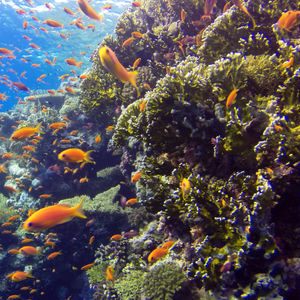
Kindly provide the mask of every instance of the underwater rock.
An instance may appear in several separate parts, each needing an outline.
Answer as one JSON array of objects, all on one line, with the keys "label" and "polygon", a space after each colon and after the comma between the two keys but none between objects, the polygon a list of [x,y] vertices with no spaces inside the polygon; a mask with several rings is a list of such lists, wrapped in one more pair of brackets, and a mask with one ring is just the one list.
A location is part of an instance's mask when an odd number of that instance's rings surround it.
[{"label": "underwater rock", "polygon": [[[65,96],[63,95],[54,95],[50,94],[46,91],[36,91],[36,93],[34,96],[35,100],[34,101],[38,103],[40,105],[46,105],[51,107],[51,106],[55,107],[56,110],[59,110],[64,103],[65,101]],[[28,97],[25,97],[24,100],[27,101],[28,101]]]}]

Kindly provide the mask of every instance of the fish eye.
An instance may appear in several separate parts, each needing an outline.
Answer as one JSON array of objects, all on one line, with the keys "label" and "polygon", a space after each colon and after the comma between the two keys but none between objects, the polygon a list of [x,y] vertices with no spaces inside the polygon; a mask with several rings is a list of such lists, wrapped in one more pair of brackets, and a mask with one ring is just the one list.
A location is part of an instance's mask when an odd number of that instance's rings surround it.
[{"label": "fish eye", "polygon": [[63,154],[62,153],[62,157],[65,157],[67,155]]},{"label": "fish eye", "polygon": [[28,227],[30,227],[34,224],[31,222],[30,222],[28,223]]},{"label": "fish eye", "polygon": [[109,49],[106,49],[107,54],[109,54]]}]

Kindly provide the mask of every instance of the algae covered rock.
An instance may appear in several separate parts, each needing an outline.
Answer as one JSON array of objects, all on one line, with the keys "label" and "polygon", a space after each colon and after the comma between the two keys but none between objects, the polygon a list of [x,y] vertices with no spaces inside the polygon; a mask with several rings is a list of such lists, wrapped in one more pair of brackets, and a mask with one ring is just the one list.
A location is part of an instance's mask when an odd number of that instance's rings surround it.
[{"label": "algae covered rock", "polygon": [[66,204],[72,206],[74,206],[80,202],[82,198],[84,199],[83,206],[83,211],[87,213],[117,213],[121,212],[121,207],[119,207],[117,203],[114,203],[114,200],[119,190],[119,186],[115,186],[104,192],[97,195],[93,198],[91,198],[87,196],[76,196],[72,198],[62,200],[58,203],[62,204]]}]

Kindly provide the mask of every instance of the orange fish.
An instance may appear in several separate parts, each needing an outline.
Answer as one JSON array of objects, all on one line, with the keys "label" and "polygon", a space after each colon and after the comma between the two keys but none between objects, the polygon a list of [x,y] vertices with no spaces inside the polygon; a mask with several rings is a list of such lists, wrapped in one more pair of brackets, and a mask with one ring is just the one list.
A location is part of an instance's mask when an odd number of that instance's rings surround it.
[{"label": "orange fish", "polygon": [[38,197],[41,199],[47,199],[53,196],[51,195],[53,194],[42,194]]},{"label": "orange fish", "polygon": [[113,235],[110,239],[112,241],[120,241],[122,239],[122,235],[118,234]]},{"label": "orange fish", "polygon": [[89,28],[91,28],[94,33],[95,30],[95,25],[94,24],[90,24],[86,27]]},{"label": "orange fish", "polygon": [[187,14],[185,10],[182,8],[181,11],[181,22],[184,23],[185,22],[186,14]]},{"label": "orange fish", "polygon": [[75,13],[70,9],[66,7],[63,8],[63,9],[66,13],[71,15],[75,15]]},{"label": "orange fish", "polygon": [[59,142],[63,144],[67,144],[71,143],[71,140],[64,139],[59,141]]},{"label": "orange fish", "polygon": [[97,144],[101,141],[101,137],[99,134],[95,139],[95,143],[97,143]]},{"label": "orange fish", "polygon": [[52,90],[48,89],[47,91],[49,94],[56,95],[56,92]]},{"label": "orange fish", "polygon": [[14,294],[15,295],[10,295],[7,299],[7,300],[18,299],[20,298],[20,295]]},{"label": "orange fish", "polygon": [[90,263],[92,264],[88,264],[82,267],[81,266],[81,270],[86,270],[92,267],[93,265],[94,267],[94,263]]},{"label": "orange fish", "polygon": [[11,217],[7,220],[10,222],[11,222],[21,217],[19,216],[21,215],[15,215]]},{"label": "orange fish", "polygon": [[4,188],[8,189],[10,191],[17,193],[21,192],[20,191],[10,186],[6,185],[4,185]]},{"label": "orange fish", "polygon": [[141,104],[140,105],[140,109],[139,107],[140,112],[143,112],[146,106],[147,102],[144,98]]},{"label": "orange fish", "polygon": [[132,198],[126,201],[126,206],[132,206],[137,203],[137,198]]},{"label": "orange fish", "polygon": [[122,82],[124,83],[128,81],[136,88],[138,98],[140,95],[140,93],[138,88],[136,84],[136,78],[138,73],[136,71],[132,72],[128,72],[124,67],[119,61],[115,54],[109,47],[105,46],[100,48],[99,53],[100,59],[102,64],[105,68]]},{"label": "orange fish", "polygon": [[45,62],[52,66],[54,66],[56,61],[56,57],[54,57],[53,62],[46,58],[44,60]]},{"label": "orange fish", "polygon": [[76,62],[76,61],[75,59],[71,57],[72,58],[65,59],[65,61],[67,64],[75,66],[79,68],[80,68],[82,64],[81,60],[80,62]]},{"label": "orange fish", "polygon": [[133,1],[132,4],[132,6],[139,7],[141,7],[142,6],[140,1]]},{"label": "orange fish", "polygon": [[1,223],[3,224],[0,226],[5,227],[12,225],[12,223],[10,222],[4,222],[6,223]]},{"label": "orange fish", "polygon": [[73,130],[69,133],[72,135],[76,135],[77,134],[79,130]]},{"label": "orange fish", "polygon": [[9,162],[8,161],[4,162],[4,163],[0,165],[0,172],[7,173],[8,172],[6,168],[5,169],[5,165]]},{"label": "orange fish", "polygon": [[39,49],[41,48],[36,45],[37,44],[32,43],[29,43],[29,47],[30,46],[35,49]]},{"label": "orange fish", "polygon": [[24,84],[20,82],[11,82],[10,85],[11,88],[13,86],[22,91],[29,91],[29,88]]},{"label": "orange fish", "polygon": [[49,125],[49,128],[52,129],[61,129],[68,126],[67,125],[67,124],[63,122],[55,122],[57,123],[53,123]]},{"label": "orange fish", "polygon": [[25,238],[20,242],[23,244],[24,244],[34,241],[34,240],[29,238]]},{"label": "orange fish", "polygon": [[114,281],[113,271],[114,271],[113,267],[112,266],[108,266],[106,270],[106,276],[108,280],[113,281]]},{"label": "orange fish", "polygon": [[226,108],[229,108],[234,102],[237,95],[238,89],[234,88],[228,96],[226,102]]},{"label": "orange fish", "polygon": [[14,53],[10,50],[6,48],[0,48],[0,53],[7,54],[12,54]]},{"label": "orange fish", "polygon": [[91,6],[86,0],[77,0],[77,2],[82,12],[90,18],[95,20],[99,20],[102,24],[103,20],[103,16],[102,14],[98,14]]},{"label": "orange fish", "polygon": [[66,91],[72,94],[76,93],[75,92],[71,87],[67,86],[65,88]]},{"label": "orange fish", "polygon": [[6,153],[2,155],[2,159],[13,159],[14,158],[13,153]]},{"label": "orange fish", "polygon": [[61,255],[61,253],[59,250],[58,252],[54,252],[47,256],[48,261],[49,260],[53,259],[59,255]]},{"label": "orange fish", "polygon": [[30,41],[31,40],[33,40],[31,38],[26,35],[23,35],[23,39],[24,38]]},{"label": "orange fish", "polygon": [[34,152],[36,149],[36,147],[32,146],[23,146],[22,149],[26,151]]},{"label": "orange fish", "polygon": [[38,249],[34,248],[36,247],[29,246],[25,246],[23,247],[18,250],[19,252],[20,253],[26,255],[34,255],[41,254]]},{"label": "orange fish", "polygon": [[141,60],[141,58],[139,58],[135,60],[133,64],[132,69],[135,70],[138,66]]},{"label": "orange fish", "polygon": [[15,249],[11,249],[7,252],[10,254],[16,254],[14,255],[19,254],[19,250]]},{"label": "orange fish", "polygon": [[95,236],[91,236],[93,237],[90,237],[89,242],[90,245],[94,242],[95,238]]},{"label": "orange fish", "polygon": [[103,6],[102,7],[103,10],[108,10],[112,8],[113,7],[109,4],[107,4]]},{"label": "orange fish", "polygon": [[294,62],[294,57],[292,57],[289,59],[290,60],[286,62],[281,65],[280,68],[283,69],[288,68],[292,66]]},{"label": "orange fish", "polygon": [[47,20],[43,21],[43,24],[47,24],[48,26],[55,27],[63,27],[63,24],[55,20],[51,19],[45,19]]},{"label": "orange fish", "polygon": [[155,262],[164,257],[168,254],[168,249],[160,248],[158,248],[154,250],[149,254],[148,258],[148,262],[151,263]]},{"label": "orange fish", "polygon": [[134,175],[133,176],[131,179],[131,183],[135,183],[136,182],[140,179],[143,174],[140,172],[139,172]]},{"label": "orange fish", "polygon": [[28,21],[24,21],[23,24],[23,28],[24,30],[27,29],[28,25]]},{"label": "orange fish", "polygon": [[28,278],[34,278],[34,276],[32,276],[30,272],[17,271],[11,274],[10,275],[11,280],[15,282],[19,282],[24,280]]},{"label": "orange fish", "polygon": [[55,242],[51,241],[49,237],[44,244],[51,247],[53,249],[55,246]]},{"label": "orange fish", "polygon": [[83,151],[83,150],[76,148],[70,148],[68,149],[63,151],[58,155],[58,159],[65,162],[72,162],[77,163],[82,162],[86,162],[95,164],[90,155],[95,150],[90,150],[86,152]]},{"label": "orange fish", "polygon": [[131,33],[132,37],[141,38],[144,36],[142,33],[136,31]]},{"label": "orange fish", "polygon": [[105,129],[108,131],[114,130],[116,128],[113,126],[109,126]]},{"label": "orange fish", "polygon": [[122,47],[123,48],[130,45],[131,43],[132,45],[132,42],[136,39],[133,37],[131,37],[129,38],[123,42]]},{"label": "orange fish", "polygon": [[40,127],[42,123],[41,121],[36,127],[26,127],[19,129],[14,132],[10,138],[10,140],[15,141],[17,141],[25,139],[32,136],[37,133],[43,133],[41,134],[45,133],[40,130]]},{"label": "orange fish", "polygon": [[277,24],[279,28],[284,30],[289,31],[300,23],[300,11],[287,11],[287,12],[282,14],[277,23]]},{"label": "orange fish", "polygon": [[79,76],[80,79],[84,79],[88,78],[88,75],[84,74],[83,74]]},{"label": "orange fish", "polygon": [[[80,183],[88,182],[88,180],[87,176],[84,177],[79,180],[79,184]],[[74,169],[73,173],[74,175],[74,171],[75,171]]]},{"label": "orange fish", "polygon": [[52,227],[63,223],[68,222],[75,217],[86,218],[82,211],[83,198],[76,206],[72,207],[65,205],[61,205],[59,204],[46,207],[39,210],[35,212],[25,221],[23,225],[23,229],[29,231],[44,231]]},{"label": "orange fish", "polygon": [[48,30],[46,28],[42,27],[40,27],[40,30],[45,32],[48,33]]}]

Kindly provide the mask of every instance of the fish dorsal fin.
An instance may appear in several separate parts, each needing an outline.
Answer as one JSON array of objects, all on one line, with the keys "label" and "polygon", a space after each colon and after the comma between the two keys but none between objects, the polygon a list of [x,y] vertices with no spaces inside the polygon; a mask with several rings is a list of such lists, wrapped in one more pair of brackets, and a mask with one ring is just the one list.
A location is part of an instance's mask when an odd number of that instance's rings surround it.
[{"label": "fish dorsal fin", "polygon": [[71,206],[67,204],[58,204],[55,206],[63,207],[70,208]]}]

